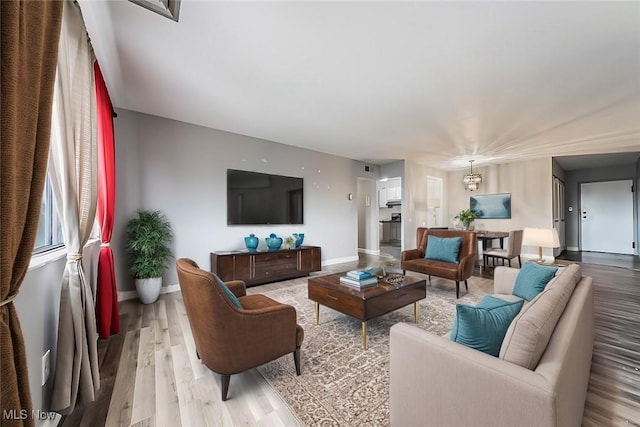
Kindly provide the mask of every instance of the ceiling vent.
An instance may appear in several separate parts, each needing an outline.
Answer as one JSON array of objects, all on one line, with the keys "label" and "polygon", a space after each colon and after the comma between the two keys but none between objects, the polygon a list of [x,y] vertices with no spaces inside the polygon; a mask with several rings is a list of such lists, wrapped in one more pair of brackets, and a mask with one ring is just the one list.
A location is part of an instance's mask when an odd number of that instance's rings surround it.
[{"label": "ceiling vent", "polygon": [[364,167],[364,171],[370,173],[374,173],[374,166],[369,165],[365,165]]},{"label": "ceiling vent", "polygon": [[159,14],[172,20],[178,22],[180,6],[181,0],[128,0],[131,2]]}]

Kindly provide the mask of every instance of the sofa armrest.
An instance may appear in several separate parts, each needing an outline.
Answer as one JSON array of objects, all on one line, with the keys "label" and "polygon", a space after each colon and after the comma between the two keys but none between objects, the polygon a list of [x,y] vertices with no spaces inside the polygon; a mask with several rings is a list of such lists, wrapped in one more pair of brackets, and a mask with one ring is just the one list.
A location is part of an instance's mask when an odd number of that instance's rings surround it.
[{"label": "sofa armrest", "polygon": [[401,262],[408,261],[408,260],[424,258],[424,253],[419,249],[410,249],[408,250],[402,251],[401,256]]},{"label": "sofa armrest", "polygon": [[475,263],[475,252],[462,257],[459,260],[459,268],[458,268],[460,280],[465,280],[472,276]]},{"label": "sofa armrest", "polygon": [[400,323],[393,326],[390,333],[390,407],[391,425],[396,427],[409,426],[466,426],[475,425],[548,426],[555,425],[555,407],[552,385],[539,374],[476,350],[471,349],[411,325]]},{"label": "sofa armrest", "polygon": [[494,293],[499,294],[512,294],[513,288],[518,274],[520,270],[515,268],[501,266],[497,266],[494,271]]},{"label": "sofa armrest", "polygon": [[237,297],[245,296],[246,294],[246,285],[244,281],[238,280],[233,280],[225,282],[225,284],[233,294]]}]

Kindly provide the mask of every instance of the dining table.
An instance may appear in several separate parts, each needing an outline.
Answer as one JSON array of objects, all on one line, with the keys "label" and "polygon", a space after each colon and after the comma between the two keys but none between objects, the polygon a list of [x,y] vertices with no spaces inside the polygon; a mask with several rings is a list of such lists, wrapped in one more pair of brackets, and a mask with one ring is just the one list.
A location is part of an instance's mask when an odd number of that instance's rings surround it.
[{"label": "dining table", "polygon": [[509,232],[493,231],[476,231],[476,235],[478,240],[480,240],[482,244],[482,249],[484,253],[490,245],[488,244],[494,240],[499,240],[500,249],[504,249],[504,239],[509,236]]},{"label": "dining table", "polygon": [[481,255],[489,249],[489,244],[495,240],[499,240],[500,249],[504,249],[504,239],[509,236],[509,232],[493,231],[486,231],[476,231],[476,235],[478,240],[482,242],[482,252],[477,260],[479,263],[480,272],[481,272],[488,267],[484,263],[484,257]]}]

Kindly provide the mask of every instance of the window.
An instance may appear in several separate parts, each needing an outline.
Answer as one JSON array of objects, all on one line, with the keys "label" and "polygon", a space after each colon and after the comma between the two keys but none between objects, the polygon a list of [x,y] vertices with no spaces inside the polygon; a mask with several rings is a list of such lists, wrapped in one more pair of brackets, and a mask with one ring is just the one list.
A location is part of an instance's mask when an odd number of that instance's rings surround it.
[{"label": "window", "polygon": [[37,234],[34,250],[34,253],[40,253],[63,246],[62,228],[57,213],[50,180],[48,175],[47,175],[41,208]]}]

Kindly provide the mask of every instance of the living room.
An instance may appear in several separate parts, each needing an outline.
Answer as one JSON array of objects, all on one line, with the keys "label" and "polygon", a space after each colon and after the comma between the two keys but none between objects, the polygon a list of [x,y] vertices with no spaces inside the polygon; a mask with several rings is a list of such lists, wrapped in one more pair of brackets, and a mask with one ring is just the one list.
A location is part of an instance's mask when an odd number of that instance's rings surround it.
[{"label": "living room", "polygon": [[[512,197],[512,219],[476,221],[477,229],[504,231],[524,227],[551,227],[553,223],[552,211],[552,179],[565,173],[553,157],[575,154],[601,154],[612,151],[624,151],[635,154],[640,148],[637,129],[625,140],[597,140],[596,146],[587,143],[582,149],[569,143],[576,134],[563,138],[546,134],[548,145],[542,144],[538,138],[521,138],[531,147],[520,155],[493,162],[490,155],[497,150],[488,150],[483,154],[473,150],[474,143],[455,151],[455,163],[436,165],[405,153],[391,155],[393,146],[380,154],[366,144],[356,147],[367,156],[339,155],[333,144],[346,143],[329,138],[326,152],[318,146],[311,148],[280,143],[273,132],[259,138],[260,131],[234,132],[233,126],[215,128],[191,122],[185,117],[165,118],[151,110],[141,113],[122,92],[128,89],[115,85],[118,80],[112,73],[114,93],[119,93],[116,109],[115,129],[117,177],[115,223],[113,241],[118,290],[122,300],[135,298],[133,279],[127,271],[127,260],[124,252],[126,223],[138,209],[159,209],[169,217],[175,236],[173,248],[176,257],[190,257],[207,270],[209,266],[209,252],[242,249],[245,236],[254,233],[262,239],[272,232],[285,236],[295,232],[305,232],[305,243],[322,247],[323,268],[359,261],[359,250],[376,252],[376,238],[372,235],[370,247],[358,245],[358,198],[362,196],[357,178],[374,181],[401,170],[403,183],[402,230],[403,249],[416,246],[415,228],[430,222],[428,177],[441,177],[443,184],[442,214],[447,226],[455,213],[469,206],[469,193],[461,184],[462,176],[468,172],[468,160],[477,159],[473,169],[484,176],[479,194],[510,193]],[[228,168],[302,177],[305,183],[305,220],[302,226],[227,226],[225,177]],[[49,349],[55,351],[59,279],[66,263],[63,254],[53,260],[36,260],[28,274],[16,303],[27,342],[27,356],[34,404],[45,408],[51,383],[41,387],[39,375],[42,353]],[[623,170],[638,182],[640,163],[637,156],[635,163],[610,168],[600,180],[618,179],[612,175]],[[176,291],[178,282],[174,266],[167,270],[164,279],[165,291]],[[573,233],[567,246],[579,247],[578,236]],[[378,197],[374,185],[366,196],[374,200]],[[103,42],[98,34],[91,34],[97,46]],[[96,18],[87,4],[87,18]],[[438,146],[428,152],[438,158]],[[627,113],[637,111],[637,104],[632,104]],[[482,131],[483,135],[491,135],[495,128]],[[578,223],[576,210],[570,222]],[[304,135],[304,130],[296,130],[291,134]],[[99,241],[90,250],[97,251]],[[108,51],[103,47],[98,56]]]}]

